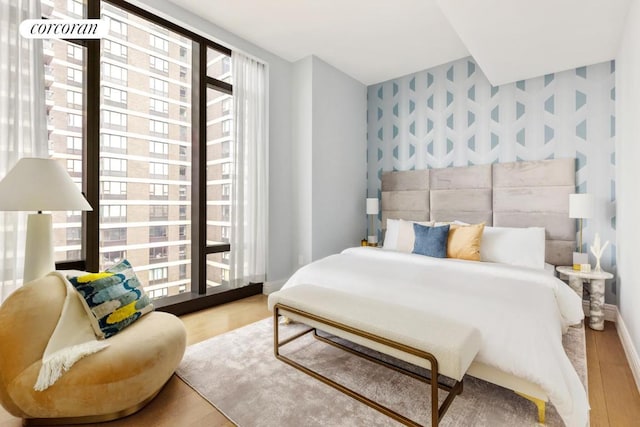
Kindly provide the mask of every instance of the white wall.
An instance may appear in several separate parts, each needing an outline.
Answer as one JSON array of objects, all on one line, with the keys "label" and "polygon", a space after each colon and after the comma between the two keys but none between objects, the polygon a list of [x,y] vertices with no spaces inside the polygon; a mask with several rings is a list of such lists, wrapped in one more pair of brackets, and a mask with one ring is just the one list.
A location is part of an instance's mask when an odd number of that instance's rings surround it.
[{"label": "white wall", "polygon": [[306,57],[293,64],[292,113],[293,156],[294,160],[292,167],[294,175],[293,185],[294,203],[296,210],[295,221],[296,251],[296,264],[302,265],[312,260],[312,146],[313,142],[312,115],[312,57]]},{"label": "white wall", "polygon": [[636,349],[636,354],[640,349],[640,267],[638,246],[640,242],[640,228],[637,224],[640,220],[640,200],[639,196],[640,180],[640,119],[640,1],[634,0],[631,4],[620,49],[616,61],[616,128],[617,190],[617,248],[619,299],[619,310]]},{"label": "white wall", "polygon": [[295,266],[294,243],[294,229],[290,226],[294,219],[293,190],[292,182],[293,178],[292,165],[295,161],[292,157],[291,118],[291,92],[292,64],[285,60],[193,14],[166,0],[133,0],[132,3],[145,8],[164,18],[176,23],[232,49],[240,50],[264,61],[269,65],[269,177],[269,241],[267,271],[267,281],[276,281],[288,278]]},{"label": "white wall", "polygon": [[366,186],[366,86],[314,56],[310,56],[294,63],[292,100],[293,114],[294,157],[299,161],[295,166],[294,187],[296,211],[297,253],[298,263],[302,265],[352,246],[356,246],[365,235],[366,225],[365,208]]},{"label": "white wall", "polygon": [[312,237],[312,259],[318,259],[338,252],[348,247],[357,246],[366,233],[365,197],[366,193],[366,86],[318,58],[314,56],[312,60],[313,111],[312,184]]}]

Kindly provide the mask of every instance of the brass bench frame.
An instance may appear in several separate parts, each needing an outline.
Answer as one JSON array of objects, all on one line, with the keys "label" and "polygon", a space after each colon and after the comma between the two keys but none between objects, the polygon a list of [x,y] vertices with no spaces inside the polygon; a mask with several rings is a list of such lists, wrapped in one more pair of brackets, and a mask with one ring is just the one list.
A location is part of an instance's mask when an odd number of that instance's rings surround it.
[{"label": "brass bench frame", "polygon": [[[274,354],[276,358],[359,401],[408,426],[420,427],[420,424],[379,403],[372,400],[353,390],[318,373],[281,354],[279,350],[283,346],[313,331],[314,337],[322,341],[379,364],[414,378],[431,385],[431,426],[437,426],[451,404],[454,398],[463,391],[463,380],[457,381],[451,386],[438,382],[438,363],[436,358],[430,353],[332,320],[279,303],[273,308],[274,332]],[[431,378],[427,378],[355,350],[323,337],[317,334],[317,329],[312,327],[281,341],[279,339],[279,322],[280,310],[292,313],[299,317],[308,319],[343,331],[427,360],[431,368]],[[448,395],[440,407],[438,405],[438,388],[448,391]]]}]

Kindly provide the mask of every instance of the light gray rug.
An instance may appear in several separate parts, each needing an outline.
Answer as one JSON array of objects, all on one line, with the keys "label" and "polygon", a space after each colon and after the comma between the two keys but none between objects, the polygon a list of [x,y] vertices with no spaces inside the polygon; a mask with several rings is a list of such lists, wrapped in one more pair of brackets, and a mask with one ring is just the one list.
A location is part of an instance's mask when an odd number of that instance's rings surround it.
[{"label": "light gray rug", "polygon": [[[189,347],[176,373],[194,389],[238,426],[245,427],[317,427],[394,426],[400,425],[382,414],[276,359],[273,354],[272,319],[266,319]],[[281,352],[309,367],[382,403],[420,423],[429,424],[429,385],[380,366],[316,340],[310,334],[283,347]],[[463,393],[456,397],[440,425],[445,426],[536,426],[537,410],[532,403],[508,390],[466,375]],[[584,329],[572,327],[564,340],[565,349],[581,377],[586,384],[586,363]],[[552,405],[547,405],[547,426],[559,426],[564,425]],[[302,324],[281,325],[281,339],[301,329]],[[447,395],[442,390],[439,394],[441,402]]]}]

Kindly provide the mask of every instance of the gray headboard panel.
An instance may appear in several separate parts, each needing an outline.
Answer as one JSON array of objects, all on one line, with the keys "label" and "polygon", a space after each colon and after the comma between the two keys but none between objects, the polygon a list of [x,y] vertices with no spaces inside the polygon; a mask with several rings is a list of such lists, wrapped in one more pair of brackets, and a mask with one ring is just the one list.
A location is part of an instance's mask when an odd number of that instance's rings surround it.
[{"label": "gray headboard panel", "polygon": [[568,217],[568,194],[575,193],[575,159],[557,159],[540,161],[506,163],[456,168],[384,173],[382,177],[382,227],[386,230],[386,218],[393,218],[418,221],[430,220],[443,221],[459,220],[474,223],[483,221],[488,225],[508,227],[525,227],[534,226],[545,227],[547,240],[546,245],[546,262],[557,265],[569,265],[573,262],[571,256],[575,246],[575,221]]},{"label": "gray headboard panel", "polygon": [[492,178],[491,165],[479,165],[481,166],[462,167],[438,169],[430,169],[430,202],[431,208],[430,219],[437,221],[452,221],[457,220],[474,223],[485,222],[487,226],[492,224],[493,219],[492,210]]},{"label": "gray headboard panel", "polygon": [[572,252],[575,245],[575,221],[569,218],[569,194],[575,193],[575,159],[557,159],[551,160],[495,164],[493,168],[493,183],[494,191],[493,204],[494,226],[517,227],[539,226],[546,228],[546,261],[551,264],[560,265],[572,265]]},{"label": "gray headboard panel", "polygon": [[388,172],[382,174],[382,198],[381,202],[382,214],[382,228],[386,229],[386,218],[402,219],[416,221],[428,221],[430,213],[429,198],[429,170],[420,170],[418,171]]}]

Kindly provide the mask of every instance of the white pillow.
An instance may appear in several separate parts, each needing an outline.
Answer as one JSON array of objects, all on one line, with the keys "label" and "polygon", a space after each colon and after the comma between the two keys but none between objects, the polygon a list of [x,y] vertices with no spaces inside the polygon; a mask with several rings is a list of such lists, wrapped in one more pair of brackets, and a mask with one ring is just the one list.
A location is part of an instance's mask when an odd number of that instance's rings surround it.
[{"label": "white pillow", "polygon": [[400,220],[394,219],[387,219],[386,230],[383,245],[384,249],[392,250],[396,250],[397,246],[398,237],[399,229],[399,224]]},{"label": "white pillow", "polygon": [[485,227],[481,241],[480,253],[481,261],[492,262],[542,269],[544,268],[545,260],[545,229],[541,227],[518,228],[504,227]]},{"label": "white pillow", "polygon": [[415,235],[413,227],[414,223],[427,226],[433,226],[433,221],[421,222],[407,221],[400,219],[387,219],[387,227],[383,244],[383,249],[412,253],[415,241]]}]

